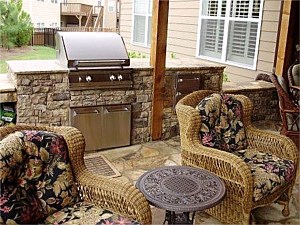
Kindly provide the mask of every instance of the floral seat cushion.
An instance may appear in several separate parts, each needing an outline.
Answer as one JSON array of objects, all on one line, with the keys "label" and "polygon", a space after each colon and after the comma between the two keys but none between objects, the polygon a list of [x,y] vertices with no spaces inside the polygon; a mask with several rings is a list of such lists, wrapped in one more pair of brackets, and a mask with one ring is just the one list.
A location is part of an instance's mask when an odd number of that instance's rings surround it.
[{"label": "floral seat cushion", "polygon": [[247,149],[245,150],[238,150],[232,153],[244,160],[251,169],[252,174],[254,179],[254,201],[257,201],[271,193],[272,193],[289,182],[292,178],[295,172],[295,169],[293,161],[285,159],[282,159],[274,155],[260,152],[256,149]]},{"label": "floral seat cushion", "polygon": [[44,131],[23,131],[11,134],[5,138],[0,143],[0,158],[1,180],[0,210],[1,212],[0,223],[6,223],[11,222],[31,224],[41,222],[49,215],[67,206],[72,206],[79,200],[78,195],[77,188],[74,181],[69,160],[67,146],[62,136],[57,135],[53,133]]},{"label": "floral seat cushion", "polygon": [[125,218],[112,212],[107,210],[103,210],[103,209],[90,203],[84,202],[79,202],[71,207],[67,207],[47,217],[45,221],[46,224],[50,224],[83,225],[87,224],[90,225],[112,225],[116,224],[129,225],[137,225],[140,223]]},{"label": "floral seat cushion", "polygon": [[208,96],[201,101],[196,107],[200,114],[201,123],[200,132],[200,138],[203,144],[203,145],[214,148],[230,152],[241,149],[245,149],[247,147],[248,143],[247,143],[245,131],[242,120],[242,106],[240,102],[231,95],[221,94],[215,93],[209,96]]}]

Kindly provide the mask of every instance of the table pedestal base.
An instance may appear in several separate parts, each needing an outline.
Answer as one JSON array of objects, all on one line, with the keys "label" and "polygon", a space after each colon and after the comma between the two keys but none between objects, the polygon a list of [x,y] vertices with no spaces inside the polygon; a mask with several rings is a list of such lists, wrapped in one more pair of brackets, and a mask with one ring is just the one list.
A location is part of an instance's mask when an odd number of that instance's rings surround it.
[{"label": "table pedestal base", "polygon": [[191,219],[190,216],[190,212],[187,212],[177,213],[173,211],[169,211],[167,210],[165,215],[165,219],[163,224],[166,224],[164,223],[168,222],[168,225],[171,224],[193,224],[195,213],[196,212],[192,212]]}]

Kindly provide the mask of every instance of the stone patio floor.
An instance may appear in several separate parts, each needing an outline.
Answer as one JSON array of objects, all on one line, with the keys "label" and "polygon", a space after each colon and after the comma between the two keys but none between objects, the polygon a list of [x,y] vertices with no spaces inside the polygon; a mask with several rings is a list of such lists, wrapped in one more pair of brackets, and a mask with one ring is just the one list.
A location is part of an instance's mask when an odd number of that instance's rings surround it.
[{"label": "stone patio floor", "polygon": [[[101,152],[120,172],[122,176],[114,179],[126,180],[134,183],[145,172],[150,169],[162,166],[177,165],[181,165],[180,146],[180,137],[175,137],[168,140],[151,142],[119,148],[106,150]],[[300,184],[299,173],[298,175],[297,182],[293,191],[293,196],[290,202],[290,214],[287,218],[281,214],[282,206],[277,204],[273,204],[271,205],[253,210],[253,214],[257,224],[300,224],[300,197],[299,188]],[[216,219],[203,212],[197,212],[195,220],[195,224],[223,224]],[[258,128],[271,130],[277,133],[281,124],[268,121],[262,121],[255,124]],[[164,220],[164,210],[152,207],[153,224],[162,224]]]}]

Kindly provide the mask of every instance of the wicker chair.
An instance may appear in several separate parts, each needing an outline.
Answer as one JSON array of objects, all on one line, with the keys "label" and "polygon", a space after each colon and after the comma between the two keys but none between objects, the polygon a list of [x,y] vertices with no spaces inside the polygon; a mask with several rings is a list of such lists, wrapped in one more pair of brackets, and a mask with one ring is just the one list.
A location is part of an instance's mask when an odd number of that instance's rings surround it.
[{"label": "wicker chair", "polygon": [[[300,140],[300,108],[298,100],[299,102],[300,100],[296,97],[294,97],[298,95],[295,89],[294,95],[291,91],[289,87],[283,77],[278,77],[274,74],[270,75],[272,81],[276,88],[279,100],[279,107],[282,120],[282,128],[280,133],[292,139],[299,149],[300,149],[299,138]],[[289,68],[289,74],[291,71],[290,70]],[[299,94],[299,89],[298,92]]]},{"label": "wicker chair", "polygon": [[[204,146],[199,136],[201,125],[201,120],[199,112],[196,108],[200,101],[214,92],[206,90],[200,90],[192,93],[186,96],[177,103],[176,108],[180,128],[181,148],[182,164],[188,166],[203,168],[215,174],[224,180],[226,188],[226,194],[224,199],[221,203],[206,211],[224,223],[231,224],[249,224],[251,220],[251,212],[254,208],[261,207],[276,202],[283,204],[284,208],[282,212],[286,217],[289,213],[289,208],[288,204],[291,196],[293,186],[295,182],[296,175],[294,174],[292,180],[286,183],[280,188],[257,201],[254,201],[254,179],[250,168],[244,160],[234,154],[214,148]],[[238,95],[232,95],[242,104],[243,110],[243,115],[242,119],[244,126],[248,143],[247,149],[259,149],[259,151],[273,154],[281,158],[292,160],[295,164],[295,171],[297,173],[299,154],[294,143],[287,137],[271,132],[256,129],[251,123],[252,107],[252,103],[246,96]]]},{"label": "wicker chair", "polygon": [[300,106],[300,64],[298,63],[294,63],[296,64],[292,64],[288,69],[288,84],[290,95],[293,99],[297,106]]},{"label": "wicker chair", "polygon": [[[85,144],[83,136],[76,128],[70,127],[39,127],[24,125],[18,125],[14,126],[0,127],[0,160],[1,174],[0,178],[1,184],[1,200],[6,199],[3,197],[6,183],[15,182],[6,178],[11,176],[17,172],[12,172],[13,168],[17,169],[27,162],[20,158],[25,151],[29,151],[27,156],[33,154],[35,147],[31,147],[32,143],[25,146],[30,146],[24,150],[16,146],[14,135],[24,132],[42,132],[59,136],[65,145],[65,151],[69,156],[69,163],[72,177],[65,180],[66,174],[58,177],[55,184],[50,189],[56,193],[61,193],[65,197],[61,204],[69,206],[57,211],[52,207],[57,206],[57,200],[52,200],[56,197],[47,198],[43,201],[37,201],[42,203],[42,209],[37,209],[29,202],[29,214],[35,215],[37,210],[41,210],[45,213],[45,209],[55,212],[50,215],[46,215],[47,219],[40,223],[57,223],[56,219],[60,219],[60,222],[66,222],[67,212],[65,209],[71,210],[72,206],[67,204],[71,197],[66,197],[66,182],[74,179],[75,188],[79,202],[76,209],[70,212],[75,212],[74,215],[69,215],[69,222],[74,224],[73,219],[77,219],[81,216],[84,210],[80,207],[84,205],[89,211],[93,207],[105,209],[101,211],[102,219],[112,218],[113,213],[117,214],[134,221],[131,223],[138,224],[137,222],[144,224],[151,224],[151,213],[149,204],[141,192],[133,186],[133,184],[91,173],[86,167],[84,163],[84,152]],[[33,156],[41,155],[41,159],[49,158],[50,151],[45,153],[45,149],[40,148],[39,153]],[[39,192],[32,192],[33,200],[47,194]],[[1,209],[0,223],[4,223],[8,222],[3,219],[4,212]],[[89,224],[90,220],[86,220],[83,215],[81,224]],[[56,169],[66,169],[65,165],[60,163]],[[47,167],[47,173],[51,172],[56,173],[54,169]],[[24,173],[27,177],[25,181],[32,182],[37,176],[32,179],[27,179],[29,175]],[[90,219],[92,213],[85,213],[88,214],[86,218]],[[65,155],[58,150],[51,148],[60,154]],[[42,183],[40,180],[39,183],[32,186],[33,188]],[[34,168],[34,173],[38,173],[38,169]],[[32,224],[33,222],[26,220],[26,223]],[[0,206],[5,208],[2,203],[7,203],[2,201]],[[80,223],[75,220],[75,225]],[[14,167],[18,163],[18,168]],[[20,142],[18,138],[16,142]],[[43,191],[47,191],[47,187]],[[15,204],[19,204],[16,200]],[[114,212],[106,211],[106,209]],[[116,215],[116,218],[121,218]],[[17,219],[15,217],[10,219]],[[100,212],[95,210],[94,212]]]}]

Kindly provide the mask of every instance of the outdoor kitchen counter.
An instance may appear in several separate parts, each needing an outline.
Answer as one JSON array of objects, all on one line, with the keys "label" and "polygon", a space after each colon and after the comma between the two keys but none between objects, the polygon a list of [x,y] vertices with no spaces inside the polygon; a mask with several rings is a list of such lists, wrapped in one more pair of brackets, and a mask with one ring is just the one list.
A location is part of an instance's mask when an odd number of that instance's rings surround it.
[{"label": "outdoor kitchen counter", "polygon": [[[166,69],[169,70],[176,70],[180,69],[189,70],[193,70],[199,68],[213,68],[211,67],[218,68],[226,68],[223,66],[221,66],[214,63],[206,62],[202,61],[198,59],[190,59],[186,58],[184,59],[167,59],[166,62]],[[152,68],[150,65],[150,59],[148,58],[133,58],[135,59],[131,59],[130,67],[137,70],[139,69],[143,69]]]},{"label": "outdoor kitchen counter", "polygon": [[48,72],[55,73],[64,73],[68,72],[68,68],[59,64],[58,61],[54,60],[15,60],[11,61],[7,61],[7,63],[9,67],[9,72],[11,72],[15,74],[32,74],[32,72],[43,74],[44,73],[50,73]]},{"label": "outdoor kitchen counter", "polygon": [[9,75],[10,74],[0,74],[0,103],[9,102],[16,102],[16,89],[14,83]]},{"label": "outdoor kitchen counter", "polygon": [[[15,60],[13,61],[7,61],[10,70],[17,74],[32,74],[32,72],[44,73],[51,72],[51,73],[56,72],[68,72],[68,68],[65,66],[59,64],[57,60]],[[203,62],[197,59],[167,59],[166,66],[167,70],[173,70],[182,69],[193,70],[196,68],[209,68],[213,67],[218,68],[225,68],[224,66],[220,66],[216,64],[207,62]],[[138,59],[140,58],[135,58],[130,60],[130,67],[136,70],[143,69],[151,69],[150,62],[150,58],[146,58]]]}]

